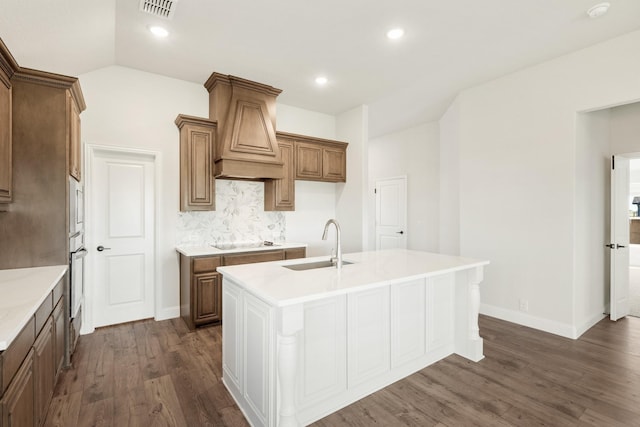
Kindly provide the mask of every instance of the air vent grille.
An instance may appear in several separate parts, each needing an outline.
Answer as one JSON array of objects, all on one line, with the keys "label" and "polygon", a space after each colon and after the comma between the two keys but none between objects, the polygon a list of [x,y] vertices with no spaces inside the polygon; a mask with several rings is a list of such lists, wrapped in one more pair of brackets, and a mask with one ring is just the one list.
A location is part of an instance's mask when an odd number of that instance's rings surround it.
[{"label": "air vent grille", "polygon": [[140,11],[159,17],[167,19],[172,19],[175,11],[177,0],[140,0]]}]

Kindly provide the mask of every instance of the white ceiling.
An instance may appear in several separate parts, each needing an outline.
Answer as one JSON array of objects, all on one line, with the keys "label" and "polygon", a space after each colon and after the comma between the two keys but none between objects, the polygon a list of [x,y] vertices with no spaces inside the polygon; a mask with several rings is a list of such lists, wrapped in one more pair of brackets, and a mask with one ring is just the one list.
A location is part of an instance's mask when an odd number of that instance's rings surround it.
[{"label": "white ceiling", "polygon": [[[277,101],[290,105],[334,115],[365,103],[370,107],[370,137],[412,125],[438,119],[460,90],[520,69],[640,28],[640,0],[609,0],[612,5],[608,15],[590,20],[585,11],[599,0],[326,0],[314,3],[303,0],[178,0],[174,19],[166,20],[139,12],[139,0],[0,0],[0,35],[21,65],[75,76],[106,66],[116,64],[203,84],[213,71],[235,75],[284,89]],[[172,35],[163,40],[154,39],[147,30],[148,25],[159,23],[168,28]],[[407,35],[400,41],[390,41],[385,36],[386,30],[396,26],[403,26]],[[312,82],[317,74],[324,74],[331,80],[326,87],[319,88]]]}]

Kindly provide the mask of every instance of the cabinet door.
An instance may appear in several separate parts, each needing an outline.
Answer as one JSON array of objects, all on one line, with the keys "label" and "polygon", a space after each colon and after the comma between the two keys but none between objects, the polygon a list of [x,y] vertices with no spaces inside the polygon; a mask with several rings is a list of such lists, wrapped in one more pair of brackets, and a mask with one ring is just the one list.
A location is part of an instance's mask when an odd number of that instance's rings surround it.
[{"label": "cabinet door", "polygon": [[213,172],[214,138],[215,127],[213,123],[208,123],[206,119],[199,119],[186,116],[178,116],[176,122],[180,129],[180,194],[180,211],[193,211],[197,210],[206,211],[215,210],[215,184]]},{"label": "cabinet door", "polygon": [[12,101],[11,103],[12,91],[11,86],[0,78],[0,203],[7,203],[12,201]]},{"label": "cabinet door", "polygon": [[194,318],[194,323],[197,325],[222,320],[221,305],[221,275],[218,273],[205,273],[203,274],[193,274],[193,290],[192,295],[194,299],[193,303],[195,310],[193,314]]},{"label": "cabinet door", "polygon": [[328,181],[337,182],[346,182],[346,150],[338,148],[323,148],[323,179]]},{"label": "cabinet door", "polygon": [[54,358],[53,317],[49,318],[36,340],[33,347],[34,352],[33,357],[33,371],[35,388],[34,393],[35,415],[36,425],[41,426],[44,420],[53,391],[55,375]]},{"label": "cabinet door", "polygon": [[82,179],[81,172],[81,133],[80,110],[70,93],[67,96],[68,105],[69,125],[69,174],[78,181]]},{"label": "cabinet door", "polygon": [[57,376],[61,370],[64,362],[64,323],[65,325],[64,318],[63,302],[61,299],[54,309],[52,317],[53,317],[54,353],[54,359],[55,375]]},{"label": "cabinet door", "polygon": [[323,155],[321,146],[314,144],[300,142],[296,142],[296,174],[295,178],[305,180],[322,180],[323,169],[322,164]]},{"label": "cabinet door", "polygon": [[33,364],[33,350],[31,350],[27,356],[0,402],[2,417],[2,427],[12,427],[35,426],[34,409],[34,387]]},{"label": "cabinet door", "polygon": [[279,147],[283,162],[284,174],[284,178],[268,180],[265,183],[265,211],[295,211],[295,201],[294,148],[292,142],[279,141]]}]

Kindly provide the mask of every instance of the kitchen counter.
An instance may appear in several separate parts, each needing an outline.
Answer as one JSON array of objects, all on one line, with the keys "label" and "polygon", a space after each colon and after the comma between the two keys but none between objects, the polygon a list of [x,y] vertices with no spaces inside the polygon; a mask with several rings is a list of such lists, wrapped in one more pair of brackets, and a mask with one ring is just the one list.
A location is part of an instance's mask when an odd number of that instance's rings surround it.
[{"label": "kitchen counter", "polygon": [[292,271],[284,266],[328,260],[328,256],[223,267],[217,269],[223,276],[222,302],[223,382],[251,425],[269,427],[308,425],[325,416],[454,353],[476,362],[483,358],[483,341],[479,334],[480,283],[488,261],[400,249],[345,254],[342,259],[351,263],[339,270],[334,267]]},{"label": "kitchen counter", "polygon": [[0,351],[6,350],[52,290],[68,270],[68,265],[53,266],[0,270],[0,326]]},{"label": "kitchen counter", "polygon": [[307,244],[286,242],[284,243],[278,243],[268,246],[265,245],[257,247],[240,246],[226,249],[220,249],[213,246],[202,246],[180,245],[176,247],[176,251],[186,256],[192,257],[214,255],[221,255],[234,253],[263,251],[307,247]]},{"label": "kitchen counter", "polygon": [[220,267],[216,270],[239,285],[251,291],[255,296],[272,305],[280,307],[332,296],[388,285],[398,281],[404,281],[487,265],[488,261],[409,250],[388,250],[382,251],[353,253],[344,255],[343,260],[353,264],[343,265],[341,272],[335,268],[322,268],[300,271],[286,269],[283,265],[303,264],[317,261],[328,260],[328,256],[301,259],[293,261],[280,261],[250,265]]}]

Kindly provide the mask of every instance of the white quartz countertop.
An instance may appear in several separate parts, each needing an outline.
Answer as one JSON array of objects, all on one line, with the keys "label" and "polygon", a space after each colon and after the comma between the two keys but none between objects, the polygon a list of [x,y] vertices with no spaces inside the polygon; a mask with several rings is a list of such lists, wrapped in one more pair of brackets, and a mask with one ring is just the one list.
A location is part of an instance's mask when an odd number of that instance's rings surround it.
[{"label": "white quartz countertop", "polygon": [[176,247],[176,250],[183,255],[191,257],[213,255],[221,255],[235,253],[246,252],[263,251],[307,247],[307,244],[299,243],[286,242],[284,243],[276,243],[270,246],[248,247],[239,247],[227,249],[221,249],[211,246],[198,246],[180,245]]},{"label": "white quartz countertop", "polygon": [[0,270],[0,351],[6,350],[55,286],[64,275],[68,269],[67,265]]},{"label": "white quartz countertop", "polygon": [[285,306],[391,284],[397,282],[427,277],[487,265],[490,261],[401,249],[345,254],[342,259],[353,263],[342,267],[340,272],[334,267],[321,268],[301,271],[291,270],[282,266],[325,260],[329,256],[223,267],[218,267],[217,271],[223,274],[223,278],[228,278],[264,301],[274,306]]}]

